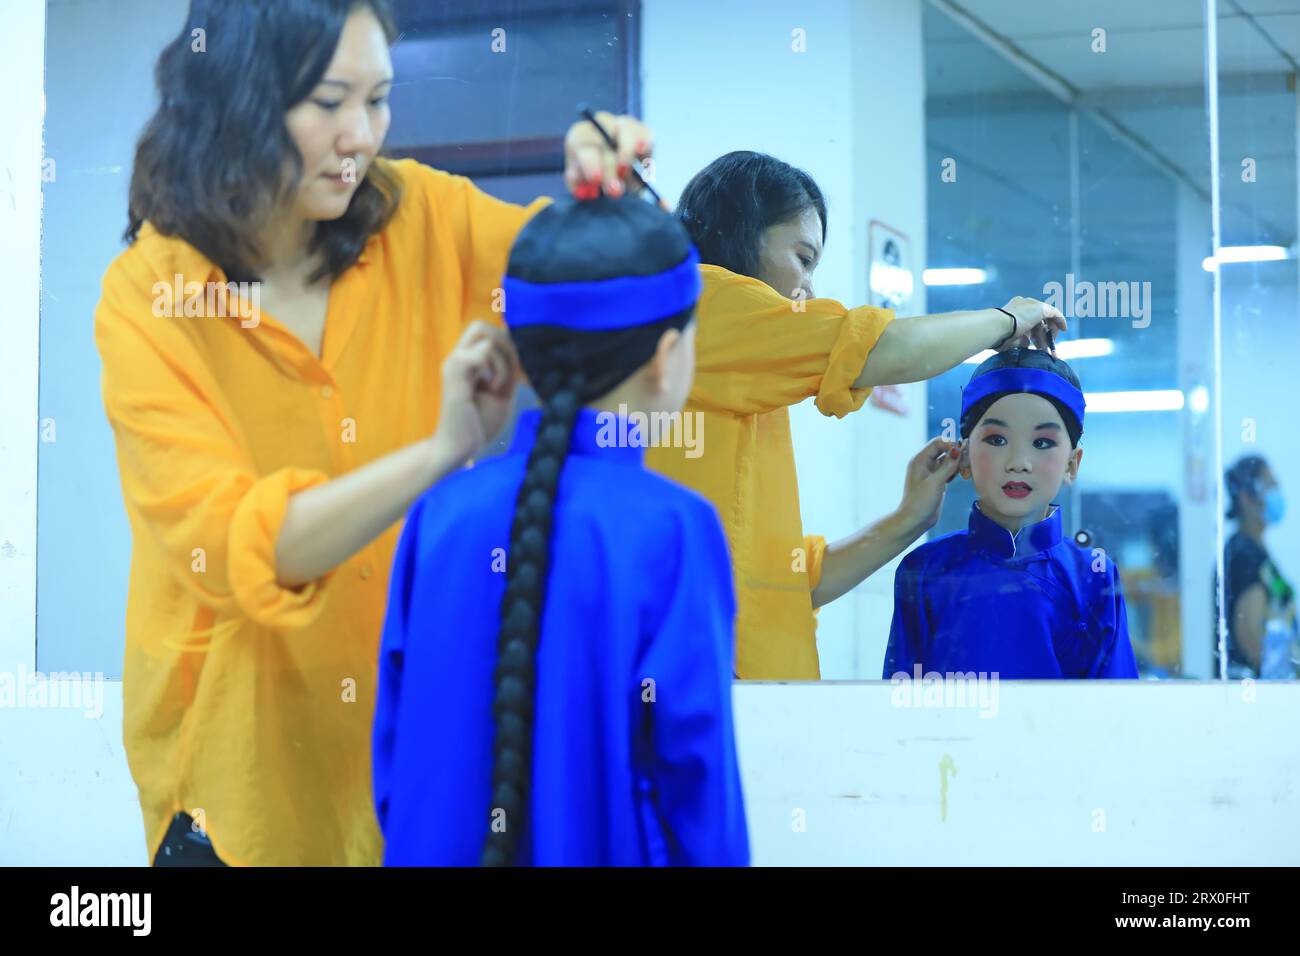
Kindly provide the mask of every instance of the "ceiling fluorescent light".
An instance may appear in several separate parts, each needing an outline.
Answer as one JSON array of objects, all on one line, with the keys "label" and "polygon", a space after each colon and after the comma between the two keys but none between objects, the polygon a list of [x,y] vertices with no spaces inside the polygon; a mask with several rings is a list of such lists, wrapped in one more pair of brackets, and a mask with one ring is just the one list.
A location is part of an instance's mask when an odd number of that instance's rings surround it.
[{"label": "ceiling fluorescent light", "polygon": [[1288,250],[1284,246],[1270,245],[1244,245],[1242,246],[1221,246],[1217,256],[1210,256],[1203,259],[1202,268],[1209,273],[1215,271],[1215,264],[1247,262],[1277,261],[1289,258]]},{"label": "ceiling fluorescent light", "polygon": [[[1064,340],[1056,342],[1056,356],[1064,361],[1086,358],[1107,356],[1114,352],[1114,341],[1108,338],[1084,338],[1072,340]],[[996,354],[994,350],[985,350],[966,360],[963,364],[977,365]]]},{"label": "ceiling fluorescent light", "polygon": [[1122,391],[1085,393],[1086,414],[1117,412],[1145,412],[1178,411],[1184,407],[1184,394],[1180,389],[1167,390]]},{"label": "ceiling fluorescent light", "polygon": [[988,282],[988,274],[986,270],[977,268],[934,268],[923,270],[923,283],[927,286],[946,286],[982,284]]}]

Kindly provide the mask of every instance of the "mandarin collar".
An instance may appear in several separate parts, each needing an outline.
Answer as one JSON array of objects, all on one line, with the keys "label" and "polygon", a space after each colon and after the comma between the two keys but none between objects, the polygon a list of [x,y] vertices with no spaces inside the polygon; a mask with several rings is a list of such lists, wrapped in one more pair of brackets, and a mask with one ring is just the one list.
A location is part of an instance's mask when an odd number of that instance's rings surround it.
[{"label": "mandarin collar", "polygon": [[1014,535],[984,514],[974,502],[971,508],[968,524],[969,535],[976,546],[998,558],[1025,557],[1051,548],[1062,540],[1062,521],[1060,507],[1052,503],[1050,514],[1041,521],[1024,526]]},{"label": "mandarin collar", "polygon": [[[579,409],[570,441],[569,454],[599,457],[639,465],[643,463],[645,447],[642,428],[637,422],[614,412],[583,407]],[[508,453],[523,453],[532,449],[542,417],[542,409],[531,409],[520,413],[513,439]]]}]

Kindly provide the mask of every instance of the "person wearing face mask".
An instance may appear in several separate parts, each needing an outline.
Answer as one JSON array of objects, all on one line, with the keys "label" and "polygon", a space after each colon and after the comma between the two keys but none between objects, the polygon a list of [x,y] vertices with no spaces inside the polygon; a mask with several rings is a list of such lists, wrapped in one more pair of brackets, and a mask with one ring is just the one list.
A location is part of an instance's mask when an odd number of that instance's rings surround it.
[{"label": "person wearing face mask", "polygon": [[815,609],[845,594],[899,554],[937,522],[945,486],[957,472],[957,444],[935,437],[908,464],[902,501],[895,511],[841,541],[831,543],[802,529],[788,408],[812,397],[821,414],[841,418],[861,408],[874,386],[922,381],[937,376],[985,349],[1049,343],[1049,333],[1067,328],[1059,311],[1035,299],[1018,297],[1001,307],[897,319],[891,310],[865,306],[851,307],[814,294],[812,280],[827,236],[827,203],[812,176],[768,155],[737,150],[714,161],[687,183],[675,211],[700,252],[703,287],[697,310],[697,365],[685,413],[701,415],[705,440],[701,454],[664,444],[647,449],[647,465],[701,493],[717,507],[730,544],[738,605],[736,664],[738,677],[758,679],[818,679],[820,673],[815,634]]},{"label": "person wearing face mask", "polygon": [[[1225,545],[1225,595],[1229,678],[1292,679],[1295,675],[1294,648],[1296,636],[1296,595],[1293,586],[1284,578],[1264,544],[1265,530],[1281,521],[1286,507],[1282,490],[1264,457],[1250,454],[1237,460],[1226,473],[1226,485],[1230,506],[1226,517],[1237,520],[1237,529]],[[1218,610],[1216,605],[1214,627],[1217,634]]]}]

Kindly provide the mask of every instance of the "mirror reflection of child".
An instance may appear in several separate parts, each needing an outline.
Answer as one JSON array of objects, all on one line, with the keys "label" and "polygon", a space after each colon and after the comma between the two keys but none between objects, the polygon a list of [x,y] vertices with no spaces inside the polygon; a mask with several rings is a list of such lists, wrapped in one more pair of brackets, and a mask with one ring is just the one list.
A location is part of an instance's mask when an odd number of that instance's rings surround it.
[{"label": "mirror reflection of child", "polygon": [[1002,679],[1137,678],[1138,672],[1127,629],[1126,609],[1117,568],[1104,552],[1083,548],[1063,534],[1060,508],[1053,503],[1062,485],[1074,483],[1079,473],[1085,402],[1078,378],[1066,363],[1037,349],[1013,348],[991,357],[977,368],[963,392],[960,426],[964,447],[961,475],[975,483],[977,499],[972,506],[967,529],[939,537],[906,554],[896,571],[894,615],[883,670],[885,680],[897,675],[995,673]]},{"label": "mirror reflection of child", "polygon": [[680,411],[689,390],[694,368],[694,311],[700,288],[698,256],[683,228],[667,213],[635,197],[557,203],[534,216],[515,240],[503,285],[510,336],[543,407],[522,413],[509,451],[436,483],[410,510],[396,555],[381,651],[374,743],[374,796],[389,865],[748,865],[749,851],[731,713],[735,602],[726,542],[716,511],[705,498],[644,468],[645,442],[635,417]]}]

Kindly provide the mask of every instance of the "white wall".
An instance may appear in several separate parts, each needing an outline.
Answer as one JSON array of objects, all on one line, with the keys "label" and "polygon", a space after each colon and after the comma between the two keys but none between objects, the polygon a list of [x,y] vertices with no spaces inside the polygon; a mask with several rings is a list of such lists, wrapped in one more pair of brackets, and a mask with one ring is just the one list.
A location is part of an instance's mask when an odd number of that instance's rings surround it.
[{"label": "white wall", "polygon": [[[924,95],[920,0],[815,0],[797,7],[732,0],[703,4],[681,0],[645,0],[642,54],[644,118],[656,134],[656,187],[672,203],[692,176],[715,158],[737,148],[766,152],[809,172],[828,200],[828,230],[822,262],[813,280],[816,293],[853,306],[868,302],[868,221],[878,219],[909,236],[917,294],[906,314],[924,313],[925,217]],[[907,461],[925,442],[925,386],[904,386],[909,415],[900,418],[869,406],[843,420],[823,417],[809,400],[791,411],[804,529],[834,541],[879,518],[898,506]],[[892,611],[893,563],[819,614],[818,641],[823,678],[878,678]],[[793,30],[803,29],[807,51],[792,52]]]},{"label": "white wall", "polygon": [[[738,685],[735,697],[754,861],[760,865],[1248,865],[1300,863],[1300,754],[1291,731],[1300,712],[1300,685],[1286,684],[1110,682],[1009,682],[999,686],[997,718],[985,719],[975,710],[897,707],[889,684]],[[803,833],[795,829],[803,810]]]},{"label": "white wall", "polygon": [[[0,865],[144,866],[148,863],[143,821],[135,786],[129,774],[122,742],[122,682],[105,681],[96,688],[89,681],[74,689],[72,682],[60,681],[55,685],[79,706],[0,709]],[[98,708],[84,705],[100,694]]]},{"label": "white wall", "polygon": [[[754,863],[758,865],[1300,865],[1300,753],[1289,731],[1300,723],[1300,686],[1293,684],[1010,682],[1000,685],[988,719],[977,709],[902,707],[889,684],[736,684],[734,699]],[[102,719],[86,720],[80,710],[0,710],[0,865],[144,865],[144,830],[120,746],[121,684],[108,682]]]},{"label": "white wall", "polygon": [[34,666],[36,542],[36,445],[40,262],[41,200],[40,187],[44,3],[39,0],[22,0],[6,9],[0,36],[0,89],[5,90],[4,124],[0,129],[0,294],[7,305],[0,313],[0,404],[0,576],[0,672]]}]

